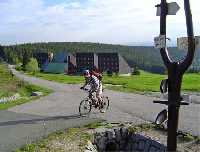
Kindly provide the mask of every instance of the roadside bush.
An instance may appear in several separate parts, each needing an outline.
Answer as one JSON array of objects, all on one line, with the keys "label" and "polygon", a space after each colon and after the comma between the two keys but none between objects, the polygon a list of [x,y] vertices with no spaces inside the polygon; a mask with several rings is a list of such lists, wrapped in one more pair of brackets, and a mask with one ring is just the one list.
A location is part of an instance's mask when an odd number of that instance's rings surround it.
[{"label": "roadside bush", "polygon": [[111,77],[113,76],[113,72],[110,70],[108,70],[107,73],[108,76]]},{"label": "roadside bush", "polygon": [[31,73],[34,74],[39,71],[38,63],[36,59],[35,58],[31,58],[30,60],[25,67],[25,69],[26,71]]},{"label": "roadside bush", "polygon": [[17,64],[19,65],[16,65],[15,69],[18,71],[22,71],[23,69],[22,68],[22,64]]},{"label": "roadside bush", "polygon": [[0,63],[4,62],[3,58],[1,56],[0,59]]},{"label": "roadside bush", "polygon": [[117,72],[115,72],[115,76],[118,77],[119,75],[119,73]]},{"label": "roadside bush", "polygon": [[135,67],[132,73],[130,74],[133,75],[140,75],[140,72],[138,67]]}]

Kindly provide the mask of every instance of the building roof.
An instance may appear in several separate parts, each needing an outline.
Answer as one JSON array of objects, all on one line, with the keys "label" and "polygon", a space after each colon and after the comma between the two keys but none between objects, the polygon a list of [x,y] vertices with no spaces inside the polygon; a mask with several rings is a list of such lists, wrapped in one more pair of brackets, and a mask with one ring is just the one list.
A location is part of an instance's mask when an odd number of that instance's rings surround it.
[{"label": "building roof", "polygon": [[49,63],[45,69],[44,68],[44,72],[49,73],[64,73],[67,67],[67,64],[65,63]]}]

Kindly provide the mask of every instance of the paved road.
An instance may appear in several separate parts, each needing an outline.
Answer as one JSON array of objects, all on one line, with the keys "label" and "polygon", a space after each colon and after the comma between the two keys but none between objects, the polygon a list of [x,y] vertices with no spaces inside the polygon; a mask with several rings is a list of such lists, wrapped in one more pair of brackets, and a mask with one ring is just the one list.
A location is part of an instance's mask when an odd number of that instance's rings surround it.
[{"label": "paved road", "polygon": [[[53,131],[94,121],[98,119],[104,119],[110,122],[133,122],[136,124],[143,123],[146,121],[154,121],[156,114],[164,108],[166,107],[158,104],[154,104],[151,102],[157,98],[154,97],[149,97],[141,95],[127,93],[117,92],[109,90],[105,90],[105,94],[109,96],[111,101],[111,106],[110,110],[106,114],[102,114],[97,111],[95,111],[91,114],[89,118],[80,118],[78,115],[78,108],[80,100],[87,94],[80,90],[80,85],[74,85],[62,84],[54,82],[43,80],[36,78],[25,76],[14,71],[15,74],[22,79],[31,83],[47,87],[53,89],[54,93],[50,94],[49,96],[43,97],[39,99],[10,109],[6,111],[0,111],[0,151],[10,151],[15,148],[25,143],[28,143],[34,140],[42,137]],[[180,122],[179,127],[181,130],[188,131],[195,135],[200,135],[200,104],[193,104],[193,103],[188,106],[182,106],[180,112]]]}]

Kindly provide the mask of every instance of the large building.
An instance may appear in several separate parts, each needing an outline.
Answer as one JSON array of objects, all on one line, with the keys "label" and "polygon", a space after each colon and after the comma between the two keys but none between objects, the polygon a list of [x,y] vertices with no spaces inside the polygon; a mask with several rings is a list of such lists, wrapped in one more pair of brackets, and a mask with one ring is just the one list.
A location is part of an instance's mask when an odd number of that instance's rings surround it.
[{"label": "large building", "polygon": [[97,54],[93,53],[84,53],[80,52],[82,53],[76,53],[75,57],[76,59],[76,64],[77,72],[82,72],[82,70],[87,69],[91,70],[94,69],[98,69],[98,58]]},{"label": "large building", "polygon": [[119,73],[119,57],[118,53],[98,53],[98,67],[99,71],[104,72],[104,71],[108,71],[112,72]]},{"label": "large building", "polygon": [[[86,53],[80,52],[82,53],[77,53],[73,55],[73,60],[70,55],[70,59],[67,61],[70,63],[74,62],[74,64],[71,64],[70,67],[73,65],[74,68],[76,68],[76,70],[73,70],[79,73],[83,71],[84,69],[88,69],[90,70],[95,69],[101,72],[108,72],[108,71],[113,73],[126,74],[131,73],[131,68],[121,55],[117,53]],[[70,71],[72,71],[72,68],[70,68],[69,72]],[[75,62],[73,61],[74,59],[75,61]]]},{"label": "large building", "polygon": [[[59,53],[52,54],[46,53],[48,54],[40,53],[36,55],[36,59],[38,60],[40,66],[44,72],[51,73],[57,73],[76,74],[80,74],[83,70],[88,69],[90,70],[95,69],[101,72],[106,72],[122,74],[126,74],[131,73],[131,68],[121,55],[117,53],[101,53],[83,52],[71,53],[61,52],[57,52]],[[37,57],[41,55],[43,56],[39,57]]]}]

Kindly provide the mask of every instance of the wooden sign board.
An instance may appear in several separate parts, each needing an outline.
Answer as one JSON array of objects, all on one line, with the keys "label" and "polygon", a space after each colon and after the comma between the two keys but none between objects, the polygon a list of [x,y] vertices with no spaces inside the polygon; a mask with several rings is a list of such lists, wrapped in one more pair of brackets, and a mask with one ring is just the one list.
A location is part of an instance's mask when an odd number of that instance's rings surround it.
[{"label": "wooden sign board", "polygon": [[[172,2],[167,4],[168,6],[168,11],[167,15],[176,15],[176,14],[180,8],[178,4],[176,2]],[[161,7],[159,7],[161,6],[157,7],[157,11],[156,16],[160,16],[161,14]]]},{"label": "wooden sign board", "polygon": [[[180,50],[188,50],[188,37],[180,37],[182,38],[177,38],[177,48]],[[200,48],[200,36],[195,36],[195,48]]]},{"label": "wooden sign board", "polygon": [[180,50],[188,50],[188,38],[186,37],[180,37],[182,38],[177,38],[177,48]]},{"label": "wooden sign board", "polygon": [[154,38],[154,44],[155,48],[160,49],[161,48],[165,48],[166,46],[166,35],[161,35],[159,36]]}]

